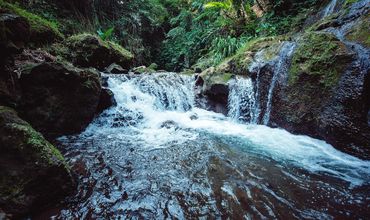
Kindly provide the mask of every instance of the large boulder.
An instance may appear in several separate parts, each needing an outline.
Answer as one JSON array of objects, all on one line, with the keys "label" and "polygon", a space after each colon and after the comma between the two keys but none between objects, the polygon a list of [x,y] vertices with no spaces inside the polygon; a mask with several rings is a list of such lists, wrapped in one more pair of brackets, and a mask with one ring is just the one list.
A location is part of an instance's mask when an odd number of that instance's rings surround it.
[{"label": "large boulder", "polygon": [[88,69],[80,69],[66,64],[45,62],[37,65],[26,72],[22,73],[20,80],[22,91],[22,97],[19,110],[22,116],[31,123],[34,128],[49,136],[75,133],[84,129],[93,118],[98,106],[101,90],[101,84],[99,74],[95,71]]},{"label": "large boulder", "polygon": [[275,125],[286,129],[292,132],[310,135],[327,141],[334,146],[342,150],[360,157],[369,159],[370,151],[370,130],[367,121],[367,115],[369,107],[368,100],[369,94],[365,94],[369,89],[368,71],[364,71],[358,63],[353,61],[357,58],[352,50],[348,49],[345,44],[329,33],[321,32],[311,32],[305,34],[298,42],[298,46],[292,58],[292,64],[289,71],[289,80],[287,85],[277,85],[271,115],[271,125]]},{"label": "large boulder", "polygon": [[98,37],[94,35],[88,34],[80,34],[78,35],[74,35],[65,40],[62,44],[55,44],[53,48],[53,52],[58,55],[71,62],[75,65],[82,67],[93,67],[102,70],[106,67],[113,63],[115,63],[121,66],[126,69],[129,69],[133,59],[133,55],[128,51],[119,45],[113,42],[109,41],[103,41]]},{"label": "large boulder", "polygon": [[22,49],[27,42],[29,38],[29,30],[30,28],[28,22],[23,18],[19,16],[5,12],[0,10],[0,105],[4,105],[14,107],[16,106],[20,98],[20,92],[19,88],[18,77],[16,73],[12,69],[14,63],[12,57],[16,54],[22,51]]},{"label": "large boulder", "polygon": [[59,30],[56,22],[52,22],[46,19],[21,8],[18,4],[13,4],[9,2],[5,1],[0,1],[0,8],[6,11],[21,17],[26,20],[29,25],[29,32],[24,32],[25,35],[29,34],[30,42],[37,46],[45,44],[54,42],[58,40],[62,40],[64,37]]},{"label": "large boulder", "polygon": [[64,197],[74,189],[74,183],[67,165],[62,155],[54,146],[44,139],[42,135],[34,130],[28,123],[21,119],[13,109],[0,105],[0,205],[1,209],[15,219],[19,218],[26,214],[39,211],[47,206],[51,206],[56,202]]}]

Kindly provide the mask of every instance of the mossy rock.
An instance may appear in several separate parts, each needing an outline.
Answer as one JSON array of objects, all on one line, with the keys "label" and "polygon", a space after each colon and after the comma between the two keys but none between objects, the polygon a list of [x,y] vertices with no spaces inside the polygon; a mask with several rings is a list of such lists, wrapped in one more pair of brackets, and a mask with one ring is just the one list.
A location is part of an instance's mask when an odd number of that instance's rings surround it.
[{"label": "mossy rock", "polygon": [[253,40],[249,42],[243,47],[234,55],[226,59],[215,67],[215,72],[220,73],[232,73],[238,75],[247,75],[249,66],[251,65],[254,60],[254,57],[257,52],[262,51],[263,55],[263,58],[267,61],[274,59],[278,54],[282,45],[283,41],[289,38],[286,36],[279,36],[277,37],[272,37],[260,38]]},{"label": "mossy rock", "polygon": [[131,53],[116,43],[109,41],[102,41],[98,36],[90,34],[85,33],[83,34],[74,35],[68,38],[62,43],[53,45],[52,53],[61,57],[71,62],[75,65],[82,67],[92,67],[97,68],[101,70],[113,63],[115,63],[127,69],[129,68],[131,64],[134,57]]},{"label": "mossy rock", "polygon": [[51,62],[47,62],[36,65],[27,72],[22,73],[20,80],[23,95],[21,99],[19,108],[21,115],[35,127],[39,131],[49,136],[57,136],[65,134],[70,134],[79,132],[89,124],[95,115],[99,101],[101,90],[101,85],[99,73],[95,70],[91,69],[82,69],[74,67],[67,63]]},{"label": "mossy rock", "polygon": [[289,84],[295,84],[302,74],[312,76],[311,78],[317,80],[317,83],[325,88],[329,89],[336,85],[344,71],[353,60],[353,53],[347,50],[346,46],[332,34],[323,32],[307,32],[298,42],[298,46],[293,55],[292,62],[289,72]]},{"label": "mossy rock", "polygon": [[10,12],[18,15],[26,19],[30,25],[30,42],[35,44],[37,46],[42,44],[54,42],[58,40],[62,40],[64,38],[63,34],[59,31],[57,22],[50,21],[35,14],[31,13],[17,5],[6,2],[7,1],[0,0],[0,7]]},{"label": "mossy rock", "polygon": [[39,133],[32,128],[28,123],[21,119],[13,109],[4,106],[0,106],[0,205],[5,212],[12,215],[16,218],[39,210],[56,202],[68,194],[73,188],[74,184],[70,174],[70,170],[63,157],[60,152]]},{"label": "mossy rock", "polygon": [[361,44],[366,47],[370,48],[370,15],[367,15],[367,16],[359,21],[350,29],[346,35],[346,38],[350,41],[357,42]]}]

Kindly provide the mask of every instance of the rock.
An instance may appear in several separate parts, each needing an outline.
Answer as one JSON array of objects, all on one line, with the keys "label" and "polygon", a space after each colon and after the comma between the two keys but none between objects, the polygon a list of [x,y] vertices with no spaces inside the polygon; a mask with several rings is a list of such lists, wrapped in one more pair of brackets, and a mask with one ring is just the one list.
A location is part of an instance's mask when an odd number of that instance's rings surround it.
[{"label": "rock", "polygon": [[132,72],[134,72],[134,74],[138,74],[149,73],[153,73],[157,71],[155,70],[145,66],[138,66],[140,67],[136,67],[132,69]]},{"label": "rock", "polygon": [[201,73],[202,72],[201,68],[197,67],[198,68],[195,68],[194,72],[197,73]]},{"label": "rock", "polygon": [[108,83],[109,77],[107,76],[102,76],[101,79],[101,83],[103,87],[108,87],[109,84]]},{"label": "rock", "polygon": [[94,35],[88,34],[80,34],[78,35],[74,35],[65,40],[62,44],[54,44],[52,51],[53,53],[60,56],[76,65],[80,67],[93,67],[102,70],[110,64],[115,63],[123,67],[128,69],[131,64],[133,59],[133,55],[128,51],[119,45],[115,43],[108,41],[103,41],[98,37]]},{"label": "rock", "polygon": [[42,135],[34,130],[28,123],[21,119],[13,109],[4,106],[0,106],[0,203],[1,208],[6,213],[12,215],[12,218],[18,218],[22,217],[26,214],[39,211],[44,208],[51,206],[70,193],[74,188],[74,183],[71,176],[70,171],[62,155],[54,146],[44,139]]},{"label": "rock", "polygon": [[151,63],[148,67],[149,69],[156,70],[158,69],[158,65],[155,63]]},{"label": "rock", "polygon": [[13,14],[5,13],[0,13],[0,105],[4,105],[12,107],[16,107],[20,99],[20,92],[18,78],[17,74],[13,70],[14,63],[13,56],[16,54],[21,52],[24,46],[28,42],[29,36],[29,25],[25,19],[19,16]]},{"label": "rock", "polygon": [[22,116],[31,123],[34,128],[49,136],[69,134],[79,132],[86,127],[93,118],[99,102],[101,90],[101,86],[99,74],[93,70],[81,69],[61,63],[50,63],[46,62],[35,66],[30,69],[28,73],[23,73],[20,80],[23,96],[22,94],[21,104],[19,109]]},{"label": "rock", "polygon": [[27,36],[28,36],[30,41],[34,46],[38,46],[64,39],[64,37],[58,29],[56,23],[47,20],[35,14],[29,12],[23,9],[17,4],[13,4],[8,1],[0,1],[0,7],[6,11],[13,14],[19,16],[28,23],[29,31],[27,32],[22,32]]},{"label": "rock", "polygon": [[27,21],[27,20],[17,15],[13,14],[4,13],[0,15],[0,64],[10,56],[20,51],[21,51],[30,38],[30,26]]},{"label": "rock", "polygon": [[370,151],[370,131],[367,121],[367,115],[369,107],[365,97],[369,97],[369,94],[365,94],[369,89],[369,83],[366,83],[366,76],[368,71],[361,70],[359,65],[353,62],[356,58],[353,51],[349,50],[345,45],[331,34],[319,32],[312,32],[304,35],[298,42],[298,46],[293,56],[287,85],[277,84],[270,119],[273,125],[276,125],[294,133],[305,134],[324,140],[341,150],[365,159],[369,159]]},{"label": "rock", "polygon": [[[196,87],[200,88],[196,98],[197,105],[201,107],[206,105],[206,109],[214,111],[220,113],[227,114],[227,106],[229,90],[228,84],[229,80],[235,75],[228,73],[217,72],[216,73],[217,69],[213,67],[207,69],[200,74],[198,76],[196,80]],[[198,103],[200,102],[206,102],[204,103]]]},{"label": "rock", "polygon": [[108,67],[105,70],[105,72],[112,74],[128,74],[128,70],[127,69],[123,69],[120,65],[114,63],[112,64]]},{"label": "rock", "polygon": [[112,91],[106,88],[103,88],[101,92],[100,97],[99,103],[97,108],[97,112],[98,114],[102,112],[106,109],[112,106],[116,106],[117,104]]},{"label": "rock", "polygon": [[163,122],[160,127],[163,128],[168,128],[166,129],[175,128],[176,130],[180,127],[179,126],[175,121],[169,120],[164,122]]}]

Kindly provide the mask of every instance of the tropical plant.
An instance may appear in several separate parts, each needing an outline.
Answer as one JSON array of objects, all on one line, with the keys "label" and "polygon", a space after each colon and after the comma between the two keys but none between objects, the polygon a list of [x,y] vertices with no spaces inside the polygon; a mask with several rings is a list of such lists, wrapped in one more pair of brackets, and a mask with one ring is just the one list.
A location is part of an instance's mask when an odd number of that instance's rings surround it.
[{"label": "tropical plant", "polygon": [[114,29],[114,27],[112,27],[104,31],[101,30],[103,29],[99,29],[97,32],[98,36],[104,41],[110,40],[112,37]]}]

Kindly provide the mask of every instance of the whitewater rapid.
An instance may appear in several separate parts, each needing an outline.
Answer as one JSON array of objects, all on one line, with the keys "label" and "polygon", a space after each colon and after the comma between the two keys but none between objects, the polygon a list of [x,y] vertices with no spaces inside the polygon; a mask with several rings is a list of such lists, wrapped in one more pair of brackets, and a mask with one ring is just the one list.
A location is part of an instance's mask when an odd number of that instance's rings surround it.
[{"label": "whitewater rapid", "polygon": [[[369,199],[366,193],[370,183],[370,161],[365,161],[339,151],[323,141],[300,135],[294,135],[284,130],[245,122],[239,118],[253,118],[253,108],[257,105],[251,79],[239,77],[230,82],[237,89],[229,95],[229,112],[228,116],[197,108],[194,103],[194,77],[170,73],[155,73],[142,75],[107,75],[109,87],[114,94],[117,104],[104,112],[81,134],[77,136],[60,138],[60,142],[68,146],[67,157],[72,164],[83,163],[92,174],[80,177],[83,184],[73,206],[63,210],[60,215],[64,217],[85,216],[88,209],[94,216],[101,217],[110,212],[115,218],[151,218],[162,219],[167,217],[180,219],[231,216],[237,218],[277,218],[281,217],[302,218],[331,218],[331,216],[344,215],[354,207],[359,210],[357,214],[361,216],[366,210],[365,204]],[[326,202],[328,206],[316,205]],[[103,207],[99,208],[98,203],[104,203]],[[299,199],[296,195],[301,195],[304,200]],[[241,94],[249,98],[240,98]],[[329,207],[337,207],[334,211]]]}]

